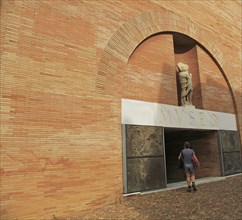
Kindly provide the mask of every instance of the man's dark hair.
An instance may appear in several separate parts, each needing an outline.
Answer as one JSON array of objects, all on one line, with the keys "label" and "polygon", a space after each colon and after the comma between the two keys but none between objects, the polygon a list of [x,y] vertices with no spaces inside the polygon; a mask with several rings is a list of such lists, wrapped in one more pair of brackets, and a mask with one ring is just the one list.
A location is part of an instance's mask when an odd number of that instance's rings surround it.
[{"label": "man's dark hair", "polygon": [[190,143],[187,141],[186,141],[183,146],[185,147],[183,148],[190,148]]}]

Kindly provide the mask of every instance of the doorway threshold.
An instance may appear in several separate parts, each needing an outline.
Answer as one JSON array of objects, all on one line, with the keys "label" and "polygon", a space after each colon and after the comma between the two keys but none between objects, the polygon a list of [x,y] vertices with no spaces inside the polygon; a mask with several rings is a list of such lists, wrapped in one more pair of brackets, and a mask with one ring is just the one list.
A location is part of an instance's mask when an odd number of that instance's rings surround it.
[{"label": "doorway threshold", "polygon": [[[187,187],[186,182],[185,180],[181,182],[179,182],[167,184],[167,187],[162,189],[155,190],[143,192],[140,192],[141,195],[145,195],[146,194],[160,192],[170,190],[182,188]],[[207,183],[223,180],[225,180],[228,176],[226,177],[208,177],[197,179],[196,180],[196,185]]]},{"label": "doorway threshold", "polygon": [[[213,182],[223,180],[227,177],[206,177],[204,178],[196,179],[196,185],[202,184],[205,183]],[[173,183],[167,184],[167,188],[172,189],[186,187],[187,185],[186,186],[186,181],[184,180],[185,181]]]},{"label": "doorway threshold", "polygon": [[[187,186],[185,180],[181,182],[171,183],[166,185],[168,186],[165,188],[153,190],[146,191],[123,194],[124,197],[139,195],[143,195],[152,193],[156,193],[164,191],[176,189],[183,188]],[[242,173],[240,173],[236,174],[227,176],[211,177],[207,177],[196,179],[196,185],[207,183],[219,181],[224,180],[227,178],[235,176],[242,175]]]}]

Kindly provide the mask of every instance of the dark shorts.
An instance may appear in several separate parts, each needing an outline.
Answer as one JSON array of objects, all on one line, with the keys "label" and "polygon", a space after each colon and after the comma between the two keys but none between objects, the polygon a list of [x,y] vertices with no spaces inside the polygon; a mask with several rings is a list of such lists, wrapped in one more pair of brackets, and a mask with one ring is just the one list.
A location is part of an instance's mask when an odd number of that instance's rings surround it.
[{"label": "dark shorts", "polygon": [[194,173],[195,171],[195,170],[192,164],[184,164],[184,172],[187,173]]}]

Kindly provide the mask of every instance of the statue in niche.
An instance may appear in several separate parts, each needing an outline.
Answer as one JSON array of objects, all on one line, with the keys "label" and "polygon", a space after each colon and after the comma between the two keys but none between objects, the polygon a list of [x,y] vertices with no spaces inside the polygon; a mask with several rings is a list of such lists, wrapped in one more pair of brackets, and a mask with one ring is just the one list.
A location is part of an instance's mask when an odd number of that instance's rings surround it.
[{"label": "statue in niche", "polygon": [[188,65],[181,62],[180,61],[177,65],[177,69],[179,73],[179,78],[181,89],[181,102],[182,106],[188,105],[192,105],[192,94],[193,90],[192,83],[192,74],[188,72],[189,67]]}]

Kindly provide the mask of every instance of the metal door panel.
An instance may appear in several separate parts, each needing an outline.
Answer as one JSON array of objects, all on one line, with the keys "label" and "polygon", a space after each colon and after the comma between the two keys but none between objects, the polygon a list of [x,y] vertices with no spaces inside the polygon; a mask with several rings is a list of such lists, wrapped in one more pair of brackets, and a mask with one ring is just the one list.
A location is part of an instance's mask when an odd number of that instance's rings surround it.
[{"label": "metal door panel", "polygon": [[133,192],[149,190],[155,189],[162,188],[166,187],[166,183],[165,166],[164,159],[163,128],[161,127],[152,126],[130,125],[126,125],[125,128],[126,153],[127,183],[127,192]]},{"label": "metal door panel", "polygon": [[230,131],[220,130],[222,131],[218,131],[219,136],[219,140],[221,148],[221,157],[222,163],[223,175],[229,175],[241,172],[241,165],[240,142],[239,135],[238,131]]}]

